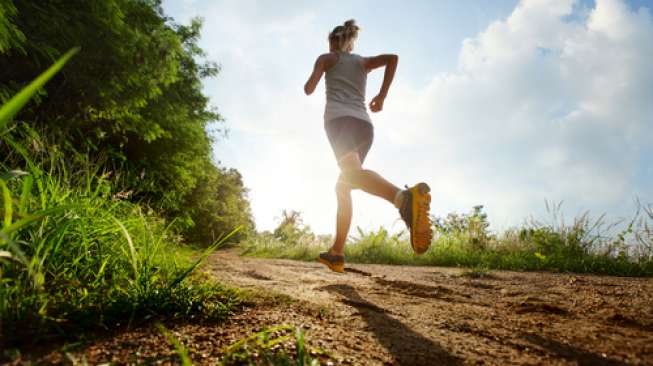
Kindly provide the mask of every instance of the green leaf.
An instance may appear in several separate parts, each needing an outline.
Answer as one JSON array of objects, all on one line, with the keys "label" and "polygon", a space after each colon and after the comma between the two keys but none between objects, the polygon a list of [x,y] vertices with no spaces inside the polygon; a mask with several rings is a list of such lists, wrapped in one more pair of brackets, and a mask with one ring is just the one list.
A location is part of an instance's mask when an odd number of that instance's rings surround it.
[{"label": "green leaf", "polygon": [[17,94],[4,105],[0,109],[0,131],[4,130],[7,124],[15,115],[31,98],[38,90],[44,86],[46,82],[50,80],[67,62],[72,56],[79,52],[80,48],[77,47],[70,50],[65,54],[48,69]]}]

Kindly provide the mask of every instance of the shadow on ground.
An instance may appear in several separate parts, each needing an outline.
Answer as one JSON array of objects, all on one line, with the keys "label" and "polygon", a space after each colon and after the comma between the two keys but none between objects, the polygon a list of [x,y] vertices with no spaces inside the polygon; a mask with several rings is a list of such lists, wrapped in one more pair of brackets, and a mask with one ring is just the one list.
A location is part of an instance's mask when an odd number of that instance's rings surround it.
[{"label": "shadow on ground", "polygon": [[565,344],[533,334],[526,334],[522,336],[528,341],[547,350],[552,353],[569,360],[576,361],[579,366],[624,366],[630,364],[621,361],[612,359],[593,353]]},{"label": "shadow on ground", "polygon": [[379,341],[392,355],[397,362],[402,365],[461,365],[462,363],[460,359],[450,354],[435,342],[423,336],[389,315],[387,311],[362,298],[352,286],[346,285],[328,285],[319,289],[343,295],[342,302],[357,309]]}]

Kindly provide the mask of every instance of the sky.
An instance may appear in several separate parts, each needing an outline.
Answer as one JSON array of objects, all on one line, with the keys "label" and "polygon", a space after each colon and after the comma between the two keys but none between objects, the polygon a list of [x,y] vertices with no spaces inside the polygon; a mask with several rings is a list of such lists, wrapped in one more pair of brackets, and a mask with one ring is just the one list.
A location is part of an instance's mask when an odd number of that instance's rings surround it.
[{"label": "sky", "polygon": [[[305,96],[302,89],[317,56],[327,51],[327,33],[334,27],[353,17],[362,28],[353,52],[368,56],[385,53],[399,54],[399,67],[382,112],[371,114],[375,129],[375,140],[365,165],[400,187],[425,181],[432,187],[432,213],[441,217],[450,212],[469,212],[474,205],[483,205],[496,232],[522,223],[530,217],[546,220],[545,201],[562,202],[563,214],[570,218],[589,210],[594,216],[605,213],[611,221],[629,217],[634,212],[636,199],[649,204],[653,198],[653,1],[590,0],[363,1],[163,0],[165,13],[185,25],[195,16],[205,19],[200,46],[222,67],[219,76],[204,82],[204,90],[225,120],[228,136],[218,138],[214,145],[214,160],[243,173],[258,230],[274,229],[284,208],[300,211],[305,222],[317,233],[333,233],[336,207],[334,188],[339,171],[323,130],[324,94],[323,81],[312,96]],[[395,232],[403,228],[397,212],[388,202],[355,191],[353,227],[371,230],[383,226]],[[369,74],[367,96],[370,100],[380,89],[382,70]]]}]

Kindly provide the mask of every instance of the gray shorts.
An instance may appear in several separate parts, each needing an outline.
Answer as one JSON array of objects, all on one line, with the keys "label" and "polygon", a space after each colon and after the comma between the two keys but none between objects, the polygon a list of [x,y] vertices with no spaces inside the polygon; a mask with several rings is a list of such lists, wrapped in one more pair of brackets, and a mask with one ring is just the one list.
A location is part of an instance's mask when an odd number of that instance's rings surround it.
[{"label": "gray shorts", "polygon": [[372,145],[374,134],[374,130],[373,125],[369,122],[358,118],[346,116],[333,119],[325,122],[324,127],[335,156],[338,161],[345,155],[353,151],[357,151],[361,162],[363,163]]}]

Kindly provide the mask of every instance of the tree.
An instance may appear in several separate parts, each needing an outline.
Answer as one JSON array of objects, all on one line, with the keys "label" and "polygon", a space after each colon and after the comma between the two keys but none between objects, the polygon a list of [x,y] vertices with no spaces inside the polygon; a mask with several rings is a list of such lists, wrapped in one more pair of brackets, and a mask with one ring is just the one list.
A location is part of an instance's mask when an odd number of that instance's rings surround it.
[{"label": "tree", "polygon": [[[106,0],[98,1],[76,0],[58,1],[28,0],[0,1],[0,100],[4,101],[40,73],[46,65],[74,46],[81,46],[82,50],[16,118],[49,135],[63,146],[95,156],[100,154],[108,157],[105,168],[121,178],[121,189],[134,191],[132,198],[158,209],[171,219],[181,217],[186,224],[180,226],[191,238],[206,241],[219,234],[217,230],[232,231],[227,225],[252,227],[251,215],[240,175],[213,164],[210,155],[215,136],[207,134],[207,128],[220,129],[221,118],[202,91],[202,79],[217,75],[219,69],[215,63],[204,61],[204,53],[197,44],[201,30],[201,22],[195,19],[187,26],[177,24],[163,14],[160,0]],[[199,215],[210,207],[220,207],[230,201],[230,209],[222,208],[219,214]],[[198,196],[200,192],[207,193],[203,199],[213,201],[206,203]],[[216,222],[206,222],[205,217],[211,217]],[[193,225],[201,225],[206,228],[192,229]]]}]

